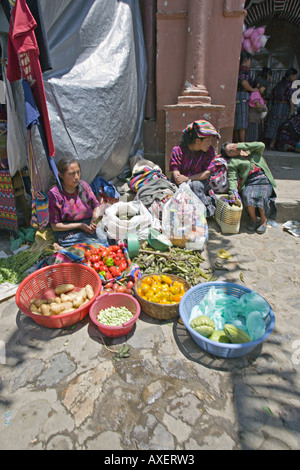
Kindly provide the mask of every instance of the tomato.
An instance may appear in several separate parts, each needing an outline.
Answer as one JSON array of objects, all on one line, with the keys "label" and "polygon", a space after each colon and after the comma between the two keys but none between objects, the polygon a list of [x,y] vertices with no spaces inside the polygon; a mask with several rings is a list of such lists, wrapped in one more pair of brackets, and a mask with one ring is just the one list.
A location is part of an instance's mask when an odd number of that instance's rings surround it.
[{"label": "tomato", "polygon": [[92,255],[90,259],[92,263],[95,263],[99,261],[100,259],[99,255]]},{"label": "tomato", "polygon": [[108,280],[112,279],[113,277],[110,272],[106,272],[105,279]]},{"label": "tomato", "polygon": [[125,293],[129,294],[130,295],[134,294],[133,293],[132,289],[130,289],[126,288]]},{"label": "tomato", "polygon": [[126,286],[122,285],[118,285],[116,289],[116,292],[121,293],[125,293],[126,291]]},{"label": "tomato", "polygon": [[86,250],[84,254],[84,256],[86,260],[90,260],[90,259],[92,255],[91,251],[90,250]]},{"label": "tomato", "polygon": [[135,284],[131,281],[128,281],[126,287],[128,289],[132,289],[134,285]]},{"label": "tomato", "polygon": [[113,266],[109,267],[109,270],[113,277],[119,277],[121,276],[121,272],[116,266]]},{"label": "tomato", "polygon": [[92,262],[88,260],[83,261],[85,262],[87,266],[92,267],[93,267]]},{"label": "tomato", "polygon": [[143,279],[143,281],[144,284],[147,284],[151,286],[153,282],[153,279],[149,276]]},{"label": "tomato", "polygon": [[93,262],[93,267],[96,271],[100,271],[101,270],[101,266],[99,262],[95,262],[94,264]]},{"label": "tomato", "polygon": [[110,247],[111,251],[116,252],[119,250],[119,246],[117,245],[111,245]]},{"label": "tomato", "polygon": [[113,288],[115,283],[114,282],[110,282],[106,284],[105,288]]},{"label": "tomato", "polygon": [[118,266],[121,264],[122,260],[122,259],[121,257],[116,255],[114,258],[114,263],[117,267]]},{"label": "tomato", "polygon": [[122,260],[119,266],[120,271],[122,272],[126,270],[127,268],[127,263],[124,259],[123,262]]}]

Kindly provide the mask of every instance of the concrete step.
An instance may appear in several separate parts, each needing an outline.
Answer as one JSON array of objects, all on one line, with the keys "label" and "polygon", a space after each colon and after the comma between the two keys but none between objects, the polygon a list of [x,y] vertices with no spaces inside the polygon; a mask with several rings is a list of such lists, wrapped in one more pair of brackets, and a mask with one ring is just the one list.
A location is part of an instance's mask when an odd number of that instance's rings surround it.
[{"label": "concrete step", "polygon": [[300,154],[296,153],[286,152],[269,151],[265,150],[264,156],[275,179],[277,186],[276,192],[277,194],[277,198],[276,202],[278,211],[276,222],[283,223],[289,220],[296,220],[300,221]]}]

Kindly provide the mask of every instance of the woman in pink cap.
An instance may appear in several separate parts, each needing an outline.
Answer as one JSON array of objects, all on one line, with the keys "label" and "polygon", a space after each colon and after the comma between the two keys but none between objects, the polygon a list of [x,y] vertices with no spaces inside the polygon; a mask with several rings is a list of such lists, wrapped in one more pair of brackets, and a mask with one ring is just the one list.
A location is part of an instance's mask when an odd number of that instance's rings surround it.
[{"label": "woman in pink cap", "polygon": [[179,186],[184,182],[189,182],[190,187],[203,203],[206,207],[207,213],[207,217],[212,217],[215,213],[217,200],[210,183],[210,175],[214,165],[213,160],[215,156],[215,152],[212,143],[212,139],[216,138],[220,139],[220,136],[212,124],[204,120],[198,120],[190,124],[184,129],[180,143],[172,149],[169,169],[172,175],[172,180]]}]

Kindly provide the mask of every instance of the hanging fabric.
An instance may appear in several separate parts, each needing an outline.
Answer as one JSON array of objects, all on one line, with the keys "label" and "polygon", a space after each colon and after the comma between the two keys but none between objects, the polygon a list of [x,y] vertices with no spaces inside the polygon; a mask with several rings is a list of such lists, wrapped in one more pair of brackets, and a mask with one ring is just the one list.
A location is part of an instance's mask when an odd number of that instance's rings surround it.
[{"label": "hanging fabric", "polygon": [[16,206],[13,183],[9,169],[7,155],[7,116],[3,105],[0,105],[0,228],[14,232],[18,232],[18,222]]},{"label": "hanging fabric", "polygon": [[32,227],[36,228],[40,230],[47,227],[49,223],[49,203],[47,195],[42,191],[42,187],[39,173],[38,168],[33,149],[31,138],[31,131],[29,128],[27,138],[27,143],[28,165],[30,169],[31,177],[32,210],[30,223]]},{"label": "hanging fabric", "polygon": [[46,137],[42,127],[40,124],[40,114],[35,102],[30,86],[27,80],[23,79],[22,83],[24,94],[26,127],[29,131],[35,124],[38,128],[39,132],[44,149],[46,155],[50,170],[52,170],[56,178],[58,185],[62,190],[60,179],[59,179],[57,167],[55,163],[54,158],[50,157],[46,140]]},{"label": "hanging fabric", "polygon": [[40,112],[40,122],[44,132],[48,149],[49,156],[54,157],[55,153],[55,149],[53,141],[43,81],[41,68],[39,60],[39,49],[35,34],[37,24],[25,0],[16,0],[11,11],[8,39],[7,56],[8,63],[7,66],[7,77],[10,82],[22,79],[26,79],[31,87],[35,102]]}]

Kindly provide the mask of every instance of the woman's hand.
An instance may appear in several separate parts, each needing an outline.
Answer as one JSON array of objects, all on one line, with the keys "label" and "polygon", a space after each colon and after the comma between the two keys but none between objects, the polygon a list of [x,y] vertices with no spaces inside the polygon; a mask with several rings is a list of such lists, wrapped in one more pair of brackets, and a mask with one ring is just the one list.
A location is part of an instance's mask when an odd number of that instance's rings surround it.
[{"label": "woman's hand", "polygon": [[83,231],[91,234],[95,232],[96,228],[96,225],[92,223],[90,225],[84,224],[86,223],[81,223],[80,225],[80,229]]},{"label": "woman's hand", "polygon": [[185,182],[187,182],[189,179],[189,177],[183,175],[178,171],[174,171],[173,173],[173,177],[175,181],[175,182],[178,186]]}]

